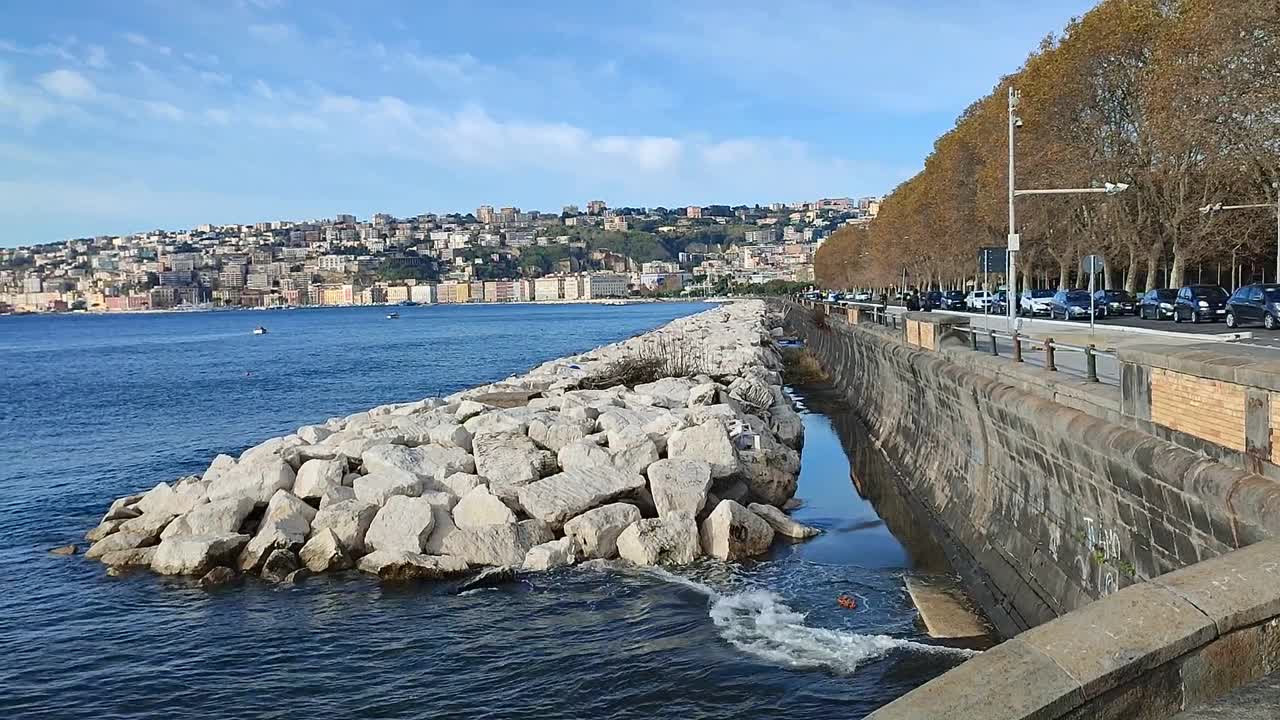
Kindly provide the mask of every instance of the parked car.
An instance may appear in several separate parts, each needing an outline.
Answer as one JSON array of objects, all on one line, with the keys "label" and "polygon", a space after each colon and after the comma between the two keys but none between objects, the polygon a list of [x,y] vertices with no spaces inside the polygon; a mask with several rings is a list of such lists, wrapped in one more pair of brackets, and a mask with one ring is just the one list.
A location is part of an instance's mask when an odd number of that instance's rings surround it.
[{"label": "parked car", "polygon": [[958,290],[944,292],[940,308],[944,310],[962,310],[966,309],[966,292]]},{"label": "parked car", "polygon": [[1179,323],[1185,320],[1195,323],[1203,321],[1213,322],[1225,318],[1228,295],[1222,288],[1214,285],[1190,285],[1180,288],[1174,306],[1174,322]]},{"label": "parked car", "polygon": [[1172,319],[1174,315],[1174,306],[1177,296],[1177,291],[1168,288],[1153,289],[1146,292],[1139,301],[1137,313],[1140,318],[1154,320]]},{"label": "parked car", "polygon": [[1122,289],[1117,290],[1107,289],[1094,292],[1095,303],[1105,305],[1107,309],[1108,316],[1119,316],[1136,314],[1137,302],[1131,293]]},{"label": "parked car", "polygon": [[1252,323],[1261,323],[1267,330],[1274,330],[1280,327],[1280,284],[1251,284],[1240,288],[1228,299],[1225,317],[1226,326],[1233,328]]},{"label": "parked car", "polygon": [[999,290],[994,295],[990,305],[990,313],[998,315],[1008,315],[1008,295],[1007,290]]},{"label": "parked car", "polygon": [[1095,321],[1106,316],[1106,306],[1091,303],[1090,293],[1086,290],[1074,289],[1076,290],[1060,290],[1051,297],[1049,309],[1049,319],[1054,319],[1060,317],[1064,320],[1084,319],[1089,318],[1092,310]]},{"label": "parked car", "polygon": [[854,300],[857,302],[872,302],[872,293],[868,291],[858,291],[854,296]]},{"label": "parked car", "polygon": [[922,310],[932,310],[942,307],[943,297],[943,293],[939,291],[931,291],[922,294],[921,299],[921,304]]},{"label": "parked car", "polygon": [[1019,313],[1023,315],[1035,315],[1048,314],[1055,291],[1044,289],[1023,290],[1019,299]]},{"label": "parked car", "polygon": [[974,312],[981,312],[990,305],[993,296],[988,291],[976,290],[969,293],[965,299],[965,305],[968,310]]}]

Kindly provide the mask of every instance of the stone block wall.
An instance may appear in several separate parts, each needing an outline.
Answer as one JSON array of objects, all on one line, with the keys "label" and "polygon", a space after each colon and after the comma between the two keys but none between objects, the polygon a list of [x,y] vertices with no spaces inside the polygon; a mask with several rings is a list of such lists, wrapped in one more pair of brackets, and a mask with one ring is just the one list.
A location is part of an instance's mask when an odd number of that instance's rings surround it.
[{"label": "stone block wall", "polygon": [[1001,633],[1012,636],[1130,586],[1261,540],[1280,529],[1280,486],[1268,479],[1225,464],[1148,433],[1065,406],[1026,389],[999,382],[940,354],[906,344],[903,331],[833,322],[825,329],[814,326],[807,311],[788,312],[791,330],[803,338],[865,422],[874,440],[900,469],[907,489],[934,517],[948,544],[963,550],[956,567]]}]

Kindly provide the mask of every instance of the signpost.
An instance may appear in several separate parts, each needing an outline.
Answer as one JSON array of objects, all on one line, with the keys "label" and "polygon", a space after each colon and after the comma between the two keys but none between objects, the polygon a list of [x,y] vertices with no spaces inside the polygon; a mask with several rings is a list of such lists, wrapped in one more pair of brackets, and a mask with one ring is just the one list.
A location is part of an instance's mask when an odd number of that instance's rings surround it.
[{"label": "signpost", "polygon": [[979,249],[978,258],[979,269],[984,275],[984,290],[988,293],[987,300],[984,306],[984,314],[989,314],[990,308],[995,295],[990,291],[989,274],[993,272],[998,274],[1007,272],[1008,249],[1003,247],[987,247]]},{"label": "signpost", "polygon": [[1095,327],[1095,316],[1096,312],[1094,292],[1095,294],[1095,279],[1098,272],[1104,271],[1105,267],[1105,260],[1101,255],[1086,255],[1082,260],[1082,266],[1089,276],[1089,285],[1088,290],[1090,298],[1090,329],[1092,334]]}]

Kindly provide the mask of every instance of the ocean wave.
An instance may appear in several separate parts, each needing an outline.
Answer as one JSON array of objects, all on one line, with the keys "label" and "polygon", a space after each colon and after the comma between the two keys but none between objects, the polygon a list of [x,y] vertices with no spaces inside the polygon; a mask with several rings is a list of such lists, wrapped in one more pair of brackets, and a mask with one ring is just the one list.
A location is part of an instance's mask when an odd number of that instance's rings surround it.
[{"label": "ocean wave", "polygon": [[797,668],[821,668],[841,674],[853,674],[859,666],[894,651],[903,651],[966,657],[974,655],[976,651],[932,645],[878,634],[863,634],[806,625],[806,614],[791,608],[780,595],[769,589],[749,589],[724,594],[704,583],[658,568],[651,568],[649,574],[705,595],[709,600],[709,615],[722,637],[734,647],[748,654],[778,665]]}]

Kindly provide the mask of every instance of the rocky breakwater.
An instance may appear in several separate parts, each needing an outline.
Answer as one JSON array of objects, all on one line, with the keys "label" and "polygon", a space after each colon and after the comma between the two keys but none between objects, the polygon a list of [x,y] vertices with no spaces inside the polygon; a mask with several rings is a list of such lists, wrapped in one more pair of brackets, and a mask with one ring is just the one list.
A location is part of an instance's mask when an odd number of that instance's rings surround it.
[{"label": "rocky breakwater", "polygon": [[236,458],[219,454],[205,472],[116,500],[87,538],[94,543],[85,555],[102,561],[114,573],[141,566],[162,574],[200,576],[207,585],[249,573],[273,581],[295,581],[300,574],[357,568],[385,579],[449,578],[489,565],[542,571],[588,559],[620,557],[637,564],[684,564],[706,555],[733,561],[765,552],[777,535],[801,539],[817,532],[793,521],[783,512],[796,489],[803,425],[780,385],[781,358],[771,339],[782,333],[762,302],[748,300],[680,319],[636,338],[544,364],[526,374],[445,397],[385,406],[309,426],[253,447]]}]

